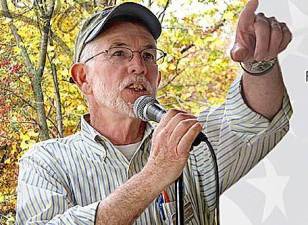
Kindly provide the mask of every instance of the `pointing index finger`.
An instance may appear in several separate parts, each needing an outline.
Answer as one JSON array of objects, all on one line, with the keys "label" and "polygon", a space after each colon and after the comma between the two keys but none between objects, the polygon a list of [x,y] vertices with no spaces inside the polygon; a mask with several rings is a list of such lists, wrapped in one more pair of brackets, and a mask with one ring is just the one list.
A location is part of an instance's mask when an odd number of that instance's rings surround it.
[{"label": "pointing index finger", "polygon": [[241,30],[245,30],[249,29],[254,22],[255,16],[255,12],[258,7],[258,0],[249,0],[246,5],[245,7],[241,13],[240,18],[239,16],[239,21],[238,25]]},{"label": "pointing index finger", "polygon": [[246,5],[244,9],[245,10],[246,10],[250,11],[254,13],[258,7],[258,0],[249,0]]}]

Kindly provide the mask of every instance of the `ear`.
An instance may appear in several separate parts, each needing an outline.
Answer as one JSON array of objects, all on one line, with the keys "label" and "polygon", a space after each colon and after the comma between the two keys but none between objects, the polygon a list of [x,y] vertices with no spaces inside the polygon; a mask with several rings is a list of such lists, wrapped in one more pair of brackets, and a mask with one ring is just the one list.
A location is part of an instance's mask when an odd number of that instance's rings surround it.
[{"label": "ear", "polygon": [[76,63],[72,65],[70,71],[72,77],[74,81],[82,92],[86,95],[90,94],[92,91],[91,85],[90,85],[89,81],[89,77],[87,76],[86,67],[84,64],[80,63]]}]

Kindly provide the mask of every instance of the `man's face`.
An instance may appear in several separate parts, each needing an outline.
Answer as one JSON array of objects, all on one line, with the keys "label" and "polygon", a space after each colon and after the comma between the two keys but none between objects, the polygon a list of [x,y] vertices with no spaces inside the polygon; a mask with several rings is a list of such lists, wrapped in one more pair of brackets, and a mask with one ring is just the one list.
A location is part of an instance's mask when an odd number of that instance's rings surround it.
[{"label": "man's face", "polygon": [[[86,63],[86,70],[92,90],[92,98],[99,107],[106,107],[115,112],[134,117],[132,105],[137,98],[143,95],[150,95],[155,97],[159,81],[159,77],[157,65],[146,64],[141,57],[139,53],[135,52],[131,61],[119,64],[112,63],[106,54],[102,54],[92,59]],[[139,51],[151,47],[155,48],[156,44],[154,39],[150,32],[144,27],[138,24],[126,22],[116,22],[91,43],[91,54],[93,55],[104,50],[107,50],[111,47],[115,47],[120,46],[129,48],[134,51]]]}]

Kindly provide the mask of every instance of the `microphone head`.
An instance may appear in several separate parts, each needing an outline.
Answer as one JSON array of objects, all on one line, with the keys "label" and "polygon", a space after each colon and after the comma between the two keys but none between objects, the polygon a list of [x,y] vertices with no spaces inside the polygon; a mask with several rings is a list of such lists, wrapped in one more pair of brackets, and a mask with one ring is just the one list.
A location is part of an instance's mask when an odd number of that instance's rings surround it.
[{"label": "microphone head", "polygon": [[136,117],[144,121],[149,121],[149,118],[147,117],[146,110],[147,107],[152,104],[157,103],[157,101],[154,97],[150,96],[141,96],[134,102],[133,109],[134,113]]}]

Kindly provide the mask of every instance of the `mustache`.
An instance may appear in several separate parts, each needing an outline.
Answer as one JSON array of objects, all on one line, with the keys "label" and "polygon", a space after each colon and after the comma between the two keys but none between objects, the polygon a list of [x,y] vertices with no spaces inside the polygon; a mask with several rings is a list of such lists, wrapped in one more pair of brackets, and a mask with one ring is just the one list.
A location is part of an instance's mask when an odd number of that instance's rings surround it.
[{"label": "mustache", "polygon": [[119,85],[119,89],[122,90],[134,83],[137,83],[143,85],[143,86],[146,90],[152,94],[154,91],[153,87],[152,87],[150,82],[143,76],[131,76],[133,77],[128,77],[122,81]]}]

